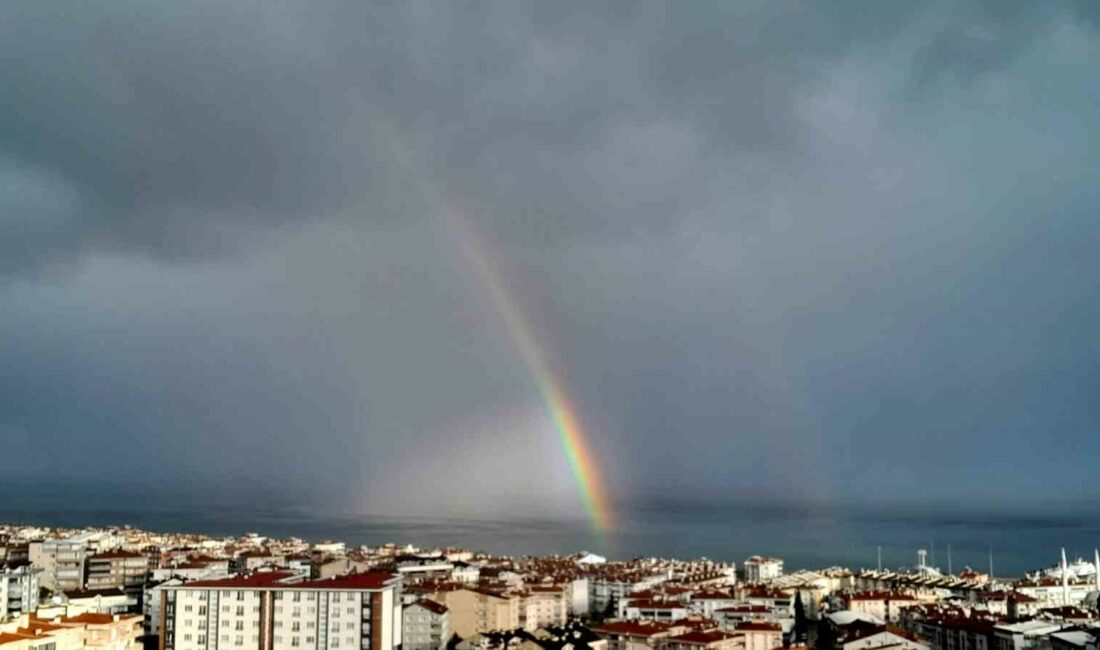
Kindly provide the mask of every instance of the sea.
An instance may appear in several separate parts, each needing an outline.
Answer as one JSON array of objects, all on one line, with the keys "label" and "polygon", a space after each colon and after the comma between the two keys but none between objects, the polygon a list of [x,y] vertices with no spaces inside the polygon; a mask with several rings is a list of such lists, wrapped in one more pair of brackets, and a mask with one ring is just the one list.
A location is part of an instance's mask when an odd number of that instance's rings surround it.
[{"label": "sea", "polygon": [[457,547],[512,556],[566,554],[588,551],[614,559],[645,557],[705,558],[738,563],[754,553],[782,557],[788,570],[842,566],[852,568],[904,568],[916,565],[918,549],[926,549],[931,565],[957,572],[968,566],[984,572],[992,568],[996,577],[1021,577],[1026,572],[1055,564],[1063,547],[1071,557],[1093,558],[1093,549],[1100,546],[1100,521],[1094,518],[1024,515],[949,516],[936,513],[891,513],[887,508],[874,511],[752,508],[741,511],[728,508],[648,509],[622,514],[611,530],[596,531],[584,521],[532,517],[474,518],[351,515],[290,508],[222,506],[212,501],[189,507],[137,506],[88,507],[77,500],[67,503],[4,498],[0,492],[0,522],[67,527],[127,525],[151,531],[201,533],[218,536],[252,533],[275,537],[297,537],[312,541],[339,540],[351,545],[409,544],[420,548]]}]

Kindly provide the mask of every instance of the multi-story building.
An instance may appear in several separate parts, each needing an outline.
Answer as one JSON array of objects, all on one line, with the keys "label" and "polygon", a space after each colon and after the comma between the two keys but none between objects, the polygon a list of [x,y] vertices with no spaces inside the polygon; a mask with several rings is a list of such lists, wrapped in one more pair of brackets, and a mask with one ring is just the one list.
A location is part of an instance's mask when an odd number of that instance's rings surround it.
[{"label": "multi-story building", "polygon": [[122,550],[112,550],[87,556],[85,560],[86,570],[85,587],[89,590],[120,588],[129,595],[140,595],[148,575],[150,567],[149,559],[141,553]]},{"label": "multi-story building", "polygon": [[520,627],[521,596],[504,590],[462,587],[434,592],[427,597],[446,606],[450,613],[450,622],[453,633],[465,639],[477,634],[498,630],[511,630]]},{"label": "multi-story building", "polygon": [[84,587],[86,557],[91,553],[108,550],[121,544],[121,538],[99,531],[87,531],[70,537],[49,539],[43,541],[29,543],[28,556],[31,563],[43,570],[40,579],[41,586],[55,592],[78,590]]},{"label": "multi-story building", "polygon": [[850,611],[870,614],[885,621],[898,621],[902,609],[920,604],[916,598],[907,594],[892,592],[857,592],[847,595],[848,608]]},{"label": "multi-story building", "polygon": [[607,641],[607,650],[651,650],[659,645],[662,640],[671,636],[690,631],[688,627],[650,621],[635,621],[631,620],[606,622],[593,627],[592,631]]},{"label": "multi-story building", "polygon": [[1067,627],[1065,623],[1036,619],[1011,623],[1006,622],[994,625],[994,638],[995,650],[1031,650],[1037,647],[1047,647],[1050,643],[1049,636]]},{"label": "multi-story building", "polygon": [[66,616],[60,615],[42,618],[32,614],[23,614],[18,619],[0,627],[0,646],[5,650],[140,650],[139,637],[141,633],[140,616],[134,615],[130,616],[84,613],[76,616]]},{"label": "multi-story building", "polygon": [[665,573],[655,572],[619,572],[605,571],[588,577],[589,592],[588,596],[589,612],[600,615],[615,614],[620,610],[620,601],[631,593],[652,588],[667,581],[669,576]]},{"label": "multi-story building", "polygon": [[291,572],[273,571],[232,578],[161,586],[160,650],[393,650],[402,644],[401,577],[391,572],[369,572],[319,580],[303,581]]},{"label": "multi-story building", "polygon": [[403,646],[402,650],[439,650],[445,646],[451,637],[450,615],[446,606],[433,601],[424,599],[405,606],[403,610],[403,628],[402,632]]},{"label": "multi-story building", "polygon": [[762,582],[774,579],[783,575],[783,567],[784,563],[782,559],[756,555],[748,558],[743,565],[744,572],[746,581],[753,582]]},{"label": "multi-story building", "polygon": [[569,605],[567,596],[569,592],[568,587],[540,586],[532,586],[521,602],[520,627],[530,631],[551,626],[557,626],[564,625],[567,621]]},{"label": "multi-story building", "polygon": [[18,568],[3,567],[0,571],[0,620],[10,615],[35,612],[38,604],[39,586],[38,576],[40,569],[25,565]]},{"label": "multi-story building", "polygon": [[736,624],[734,632],[744,636],[743,647],[747,650],[771,650],[783,646],[783,628],[779,623],[763,621],[749,621]]},{"label": "multi-story building", "polygon": [[658,647],[661,650],[744,650],[745,639],[743,635],[719,630],[710,630],[708,631],[692,631],[662,639]]}]

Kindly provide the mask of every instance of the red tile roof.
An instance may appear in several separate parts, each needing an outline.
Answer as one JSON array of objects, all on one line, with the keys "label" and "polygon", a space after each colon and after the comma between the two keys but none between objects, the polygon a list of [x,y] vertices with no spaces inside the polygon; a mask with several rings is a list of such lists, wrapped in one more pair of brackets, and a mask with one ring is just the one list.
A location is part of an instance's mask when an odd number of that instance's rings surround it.
[{"label": "red tile roof", "polygon": [[712,630],[708,631],[695,631],[670,637],[669,640],[680,643],[706,645],[735,638],[739,635],[729,633],[719,630]]},{"label": "red tile roof", "polygon": [[782,631],[782,627],[777,623],[758,621],[750,621],[736,624],[735,629],[738,631]]},{"label": "red tile roof", "polygon": [[353,573],[326,579],[302,582],[284,585],[291,588],[312,589],[379,589],[398,576],[394,573],[386,571],[369,571],[362,573]]},{"label": "red tile roof", "polygon": [[272,571],[256,573],[244,576],[234,576],[229,578],[208,580],[202,580],[185,583],[182,587],[186,588],[197,587],[210,588],[243,589],[268,588],[278,586],[289,586],[279,583],[295,576],[294,572]]},{"label": "red tile roof", "polygon": [[258,589],[271,588],[294,589],[336,589],[343,590],[378,589],[383,587],[397,575],[390,572],[375,571],[349,574],[319,580],[291,582],[296,576],[293,572],[271,571],[223,579],[192,581],[181,586],[186,587],[196,587],[230,589]]},{"label": "red tile roof", "polygon": [[627,621],[620,621],[608,622],[598,625],[593,626],[591,629],[595,632],[601,634],[616,634],[632,636],[650,636],[658,634],[665,634],[672,628],[669,625],[650,621],[641,621],[629,620]]}]

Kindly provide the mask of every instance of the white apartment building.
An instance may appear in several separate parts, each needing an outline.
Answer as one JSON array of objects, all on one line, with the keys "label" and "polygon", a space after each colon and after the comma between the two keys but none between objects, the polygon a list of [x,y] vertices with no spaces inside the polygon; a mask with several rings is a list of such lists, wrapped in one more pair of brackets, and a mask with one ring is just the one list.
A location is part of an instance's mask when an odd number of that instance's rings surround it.
[{"label": "white apartment building", "polygon": [[273,571],[232,578],[161,586],[160,650],[394,650],[402,644],[401,577],[389,572],[371,572],[346,575],[322,580],[304,581],[291,572]]},{"label": "white apartment building", "polygon": [[569,604],[566,597],[568,587],[551,587],[533,586],[523,599],[521,604],[520,621],[520,626],[529,631],[533,631],[543,627],[555,625],[564,625],[568,617]]},{"label": "white apartment building", "polygon": [[0,570],[0,620],[7,616],[34,612],[38,605],[39,586],[38,575],[41,570],[30,566],[23,566],[15,569],[5,567]]},{"label": "white apartment building", "polygon": [[402,632],[403,650],[439,650],[445,647],[452,635],[449,610],[443,605],[430,600],[420,600],[404,607],[403,614],[403,628]]},{"label": "white apartment building", "polygon": [[783,575],[783,560],[779,558],[775,558],[756,555],[748,558],[743,565],[746,581],[751,582],[762,582],[774,579]]}]

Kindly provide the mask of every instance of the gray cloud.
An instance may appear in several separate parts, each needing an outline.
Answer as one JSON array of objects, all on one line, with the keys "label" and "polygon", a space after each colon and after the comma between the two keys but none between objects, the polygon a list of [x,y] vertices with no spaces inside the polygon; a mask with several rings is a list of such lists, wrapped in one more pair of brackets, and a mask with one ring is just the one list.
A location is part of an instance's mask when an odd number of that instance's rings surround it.
[{"label": "gray cloud", "polygon": [[[446,202],[472,218],[578,404],[620,499],[676,490],[688,495],[770,494],[803,501],[908,497],[917,482],[939,497],[1009,498],[1066,494],[1081,484],[1048,485],[1039,477],[1068,461],[1084,481],[1095,448],[1095,277],[1096,81],[1088,65],[1100,49],[1090,4],[971,3],[901,9],[879,2],[808,8],[803,4],[505,3],[466,7],[423,2],[302,4],[271,0],[242,4],[22,3],[0,9],[0,68],[0,282],[2,323],[0,429],[21,451],[0,466],[28,476],[126,476],[173,485],[218,484],[243,492],[262,486],[337,508],[474,511],[504,490],[514,511],[537,503],[568,514],[579,504],[545,418],[539,421],[538,389],[438,214]],[[1019,470],[1018,490],[991,480]],[[462,494],[439,491],[470,476]],[[1043,444],[1053,435],[1072,458]]]}]

